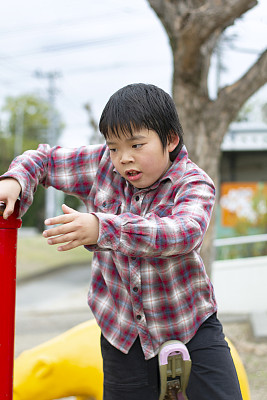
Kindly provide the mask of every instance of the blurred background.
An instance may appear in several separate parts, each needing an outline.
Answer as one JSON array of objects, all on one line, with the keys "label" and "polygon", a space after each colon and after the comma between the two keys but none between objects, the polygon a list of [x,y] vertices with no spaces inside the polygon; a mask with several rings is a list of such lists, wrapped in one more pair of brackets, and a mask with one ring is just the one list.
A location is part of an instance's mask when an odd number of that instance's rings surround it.
[{"label": "blurred background", "polygon": [[[173,55],[168,36],[160,20],[146,0],[103,0],[99,1],[87,0],[27,1],[11,0],[1,5],[0,28],[0,173],[4,173],[12,159],[23,151],[36,147],[41,142],[70,147],[99,143],[103,140],[98,132],[98,120],[109,97],[119,88],[129,83],[139,82],[152,83],[173,94]],[[267,273],[267,86],[264,82],[245,102],[234,119],[229,125],[221,142],[218,168],[216,217],[213,243],[215,251],[210,271],[216,291],[221,313],[234,339],[242,345],[238,350],[242,353],[253,386],[254,400],[266,398],[267,344],[267,295],[265,290]],[[23,218],[23,227],[19,234],[18,259],[18,297],[25,299],[28,292],[25,307],[21,299],[18,311],[18,353],[34,341],[38,342],[59,331],[49,329],[46,335],[30,335],[23,327],[27,318],[32,318],[34,295],[25,285],[34,283],[36,297],[40,292],[36,283],[42,281],[49,271],[62,271],[72,265],[83,267],[74,294],[86,280],[86,288],[90,279],[88,269],[90,258],[82,248],[63,256],[54,249],[48,252],[45,241],[41,237],[44,218],[59,213],[63,201],[74,208],[83,209],[78,199],[64,196],[54,190],[46,194],[41,186],[37,192],[31,210]],[[236,82],[255,63],[267,46],[267,2],[259,0],[257,5],[245,13],[224,30],[212,53],[207,81],[209,99],[215,101],[221,89]],[[63,304],[69,305],[65,297],[60,299],[58,307],[49,305],[45,302],[35,308],[35,317],[45,310],[53,313],[50,320],[55,328],[55,312],[62,312]],[[60,331],[85,318],[85,303],[83,299],[81,319],[75,311],[67,324],[60,325]],[[71,278],[66,278],[66,298],[81,298],[75,294],[69,296]],[[55,278],[53,274],[43,293]],[[256,361],[250,358],[256,353]]]},{"label": "blurred background", "polygon": [[[145,0],[127,1],[117,0],[111,1],[49,1],[37,3],[30,1],[23,2],[13,0],[3,4],[0,19],[0,141],[0,174],[5,171],[13,157],[30,148],[36,148],[38,143],[46,142],[71,147],[101,142],[97,129],[101,112],[109,97],[119,88],[129,83],[138,82],[153,83],[172,94],[172,78],[173,70],[172,53],[166,32],[157,16]],[[266,227],[266,185],[266,181],[267,121],[267,86],[263,85],[243,106],[235,122],[231,124],[221,146],[220,180],[222,184],[217,224],[217,237],[226,237],[251,233],[262,233]],[[234,25],[226,29],[212,56],[208,79],[209,97],[214,99],[219,89],[236,81],[255,61],[266,46],[267,4],[261,0],[256,6],[235,21]],[[30,216],[25,216],[24,226],[37,226],[41,230],[43,226],[43,203],[37,201],[41,193],[32,209],[33,223]],[[219,258],[235,256],[248,251],[247,246],[229,251],[220,249]],[[261,255],[263,244],[249,246],[255,254]]]}]

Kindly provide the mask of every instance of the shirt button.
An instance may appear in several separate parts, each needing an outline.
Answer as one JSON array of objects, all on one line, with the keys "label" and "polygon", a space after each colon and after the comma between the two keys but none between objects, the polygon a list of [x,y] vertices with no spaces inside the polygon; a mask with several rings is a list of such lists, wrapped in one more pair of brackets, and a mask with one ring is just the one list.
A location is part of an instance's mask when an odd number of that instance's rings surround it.
[{"label": "shirt button", "polygon": [[135,198],[136,201],[139,201],[140,197],[137,195]]},{"label": "shirt button", "polygon": [[140,315],[138,315],[136,316],[137,320],[141,320],[142,316]]},{"label": "shirt button", "polygon": [[134,287],[133,290],[134,292],[138,292],[138,287]]}]

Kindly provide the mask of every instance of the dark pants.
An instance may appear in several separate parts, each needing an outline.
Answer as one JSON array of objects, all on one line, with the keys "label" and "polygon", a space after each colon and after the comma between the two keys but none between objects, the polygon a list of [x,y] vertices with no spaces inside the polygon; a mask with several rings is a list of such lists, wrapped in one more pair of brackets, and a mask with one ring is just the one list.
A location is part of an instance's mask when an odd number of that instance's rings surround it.
[{"label": "dark pants", "polygon": [[[231,355],[222,331],[222,327],[215,314],[214,314],[203,323],[192,340],[187,345],[192,362],[192,367],[187,391],[188,400],[242,400],[239,384]],[[114,348],[101,334],[101,347],[103,359],[104,379],[104,400],[158,400],[160,391],[159,384],[158,356],[146,361],[144,357],[138,337],[127,355]]]}]

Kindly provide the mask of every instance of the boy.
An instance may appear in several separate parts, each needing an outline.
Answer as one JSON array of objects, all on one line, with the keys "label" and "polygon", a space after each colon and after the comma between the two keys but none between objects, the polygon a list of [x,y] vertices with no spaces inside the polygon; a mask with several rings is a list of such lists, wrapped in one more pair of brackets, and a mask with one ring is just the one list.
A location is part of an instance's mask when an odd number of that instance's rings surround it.
[{"label": "boy", "polygon": [[0,184],[0,199],[7,204],[5,218],[11,213],[17,196],[21,195],[21,214],[25,212],[32,202],[33,193],[37,185],[52,186],[79,197],[87,207],[87,213],[79,213],[63,204],[64,214],[46,221],[46,225],[61,224],[43,232],[50,245],[60,244],[59,251],[65,251],[81,245],[94,252],[92,267],[92,281],[89,293],[88,302],[101,329],[101,343],[104,373],[104,400],[128,400],[137,399],[156,400],[159,396],[157,354],[161,344],[171,339],[180,340],[186,344],[192,360],[192,368],[187,392],[189,400],[237,400],[242,399],[234,366],[219,322],[216,317],[217,308],[212,285],[206,273],[200,254],[201,245],[210,220],[215,194],[213,182],[202,170],[189,160],[183,141],[182,130],[173,100],[168,94],[153,85],[133,84],[122,88],[110,98],[102,113],[99,127],[106,140],[106,145],[89,146],[73,149],[51,148],[47,145],[40,145],[36,151],[29,151],[14,160]]}]

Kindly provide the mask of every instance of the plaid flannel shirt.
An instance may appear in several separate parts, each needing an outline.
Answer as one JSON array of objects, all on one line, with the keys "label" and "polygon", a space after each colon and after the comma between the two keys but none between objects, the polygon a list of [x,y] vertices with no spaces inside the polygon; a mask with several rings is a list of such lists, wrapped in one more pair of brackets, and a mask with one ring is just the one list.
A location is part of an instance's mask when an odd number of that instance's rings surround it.
[{"label": "plaid flannel shirt", "polygon": [[22,185],[21,202],[21,215],[25,212],[32,202],[34,192],[38,184],[54,187],[67,193],[78,196],[84,203],[89,213],[94,213],[99,220],[99,237],[97,245],[85,247],[94,252],[88,302],[103,334],[111,344],[126,354],[139,334],[145,358],[149,359],[156,355],[161,344],[169,339],[177,339],[187,343],[194,335],[199,327],[217,308],[212,285],[206,273],[200,254],[200,248],[209,223],[216,192],[213,183],[206,173],[189,160],[185,145],[165,175],[147,189],[136,189],[117,173],[111,162],[108,148],[104,145],[88,146],[75,149],[51,148],[47,145],[40,145],[36,151],[28,151],[14,160],[4,177],[15,177]]}]

